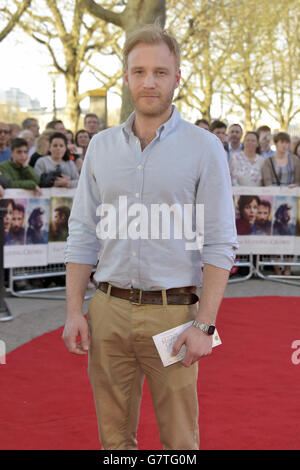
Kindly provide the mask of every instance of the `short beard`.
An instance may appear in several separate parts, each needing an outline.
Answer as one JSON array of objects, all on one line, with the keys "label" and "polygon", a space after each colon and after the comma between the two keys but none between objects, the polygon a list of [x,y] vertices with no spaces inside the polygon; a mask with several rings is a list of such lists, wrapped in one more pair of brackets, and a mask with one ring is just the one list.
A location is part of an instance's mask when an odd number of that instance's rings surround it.
[{"label": "short beard", "polygon": [[136,111],[141,115],[145,116],[146,117],[158,117],[164,114],[168,109],[172,103],[174,94],[174,91],[170,91],[170,93],[164,97],[162,101],[159,102],[156,106],[147,108],[139,105],[138,103],[139,99],[138,97],[135,101],[129,88],[129,93],[132,105],[135,111]]}]

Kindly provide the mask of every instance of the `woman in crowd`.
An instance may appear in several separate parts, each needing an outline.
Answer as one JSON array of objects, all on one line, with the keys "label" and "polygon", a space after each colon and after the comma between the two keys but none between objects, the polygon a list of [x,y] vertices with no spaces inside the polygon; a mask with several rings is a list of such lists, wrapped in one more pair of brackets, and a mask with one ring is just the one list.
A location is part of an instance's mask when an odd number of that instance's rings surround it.
[{"label": "woman in crowd", "polygon": [[299,140],[295,147],[294,151],[294,155],[296,155],[299,159],[300,162],[300,140]]},{"label": "woman in crowd", "polygon": [[80,158],[75,161],[75,163],[79,172],[81,171],[81,169],[90,140],[90,138],[89,133],[85,130],[82,129],[77,132],[75,138],[75,143],[77,147],[77,151],[80,157]]},{"label": "woman in crowd", "polygon": [[33,167],[34,167],[37,160],[41,157],[45,156],[49,154],[49,149],[50,145],[49,138],[47,135],[41,134],[36,140],[35,147],[36,145],[36,152],[31,156],[29,164]]},{"label": "woman in crowd", "polygon": [[259,141],[256,132],[247,132],[244,139],[244,148],[242,151],[233,153],[229,161],[229,165],[232,183],[233,186],[262,186],[262,170],[265,160],[258,152]]},{"label": "woman in crowd", "polygon": [[289,151],[290,141],[290,137],[287,133],[281,132],[279,134],[275,135],[274,140],[276,151],[275,155],[265,160],[262,172],[263,180],[263,186],[279,186],[294,187],[300,185],[300,160],[297,156],[292,154]]},{"label": "woman in crowd", "polygon": [[239,198],[237,206],[238,206],[239,216],[236,220],[236,226],[238,235],[250,235],[257,216],[258,207],[260,203],[260,199],[258,196],[246,195],[241,195]]},{"label": "woman in crowd", "polygon": [[38,159],[34,167],[35,171],[41,177],[40,187],[49,187],[53,186],[60,187],[73,188],[77,186],[79,174],[74,163],[70,158],[67,146],[67,140],[64,134],[58,133],[53,133],[50,138],[50,155]]}]

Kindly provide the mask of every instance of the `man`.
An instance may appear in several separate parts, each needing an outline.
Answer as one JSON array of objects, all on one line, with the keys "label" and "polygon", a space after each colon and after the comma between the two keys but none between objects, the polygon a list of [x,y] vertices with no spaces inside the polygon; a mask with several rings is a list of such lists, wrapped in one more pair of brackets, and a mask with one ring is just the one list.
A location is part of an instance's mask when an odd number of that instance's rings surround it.
[{"label": "man", "polygon": [[41,191],[39,187],[39,178],[34,170],[29,164],[28,148],[26,140],[19,138],[15,138],[11,144],[11,155],[12,159],[4,162],[0,163],[0,171],[8,180],[11,188],[21,188],[35,191],[36,195],[40,195]]},{"label": "man", "polygon": [[264,126],[260,126],[257,130],[257,133],[259,137],[259,142],[261,150],[261,155],[265,158],[267,158],[273,156],[276,152],[272,150],[270,145],[272,136],[271,135],[271,130],[269,126],[263,125]]},{"label": "man", "polygon": [[198,119],[197,121],[196,119],[195,125],[199,126],[200,127],[206,129],[204,130],[209,130],[209,122],[205,119]]},{"label": "man", "polygon": [[239,152],[244,149],[243,148],[243,144],[241,143],[241,139],[243,134],[243,130],[241,126],[238,124],[233,124],[229,127],[228,134],[228,145],[227,143],[228,148],[227,149],[229,154],[229,158],[235,153]]},{"label": "man", "polygon": [[23,204],[15,204],[13,211],[11,225],[9,232],[6,239],[6,245],[23,245],[25,241],[25,233],[24,222],[25,210]]},{"label": "man", "polygon": [[55,242],[58,241],[66,241],[68,234],[68,221],[70,214],[70,210],[68,206],[57,206],[54,211],[54,218],[51,224],[49,234],[49,241]]},{"label": "man", "polygon": [[99,132],[100,123],[97,115],[92,113],[89,113],[85,116],[84,121],[84,125],[85,131],[86,129],[90,136],[90,138],[92,137]]},{"label": "man", "polygon": [[[85,158],[69,221],[69,235],[66,252],[67,274],[67,314],[63,337],[69,352],[84,355],[89,348],[89,374],[94,394],[101,443],[104,449],[137,449],[136,434],[143,381],[145,375],[150,388],[158,422],[163,449],[199,449],[197,382],[197,365],[199,359],[211,353],[213,326],[233,262],[237,245],[230,177],[222,145],[216,137],[181,119],[177,109],[172,104],[173,95],[180,82],[180,51],[176,40],[153,24],[132,33],[127,39],[124,50],[124,76],[135,110],[123,124],[101,132],[92,139]],[[201,258],[199,250],[187,251],[184,237],[166,237],[162,229],[158,236],[148,234],[157,229],[154,222],[147,233],[148,237],[135,236],[139,222],[131,219],[129,225],[124,220],[138,207],[147,212],[159,203],[172,208],[175,203],[190,204],[196,210],[196,204],[204,204],[204,246]],[[164,368],[151,336],[184,323],[190,320],[197,320],[180,335],[174,346],[173,354],[177,354],[183,344],[187,347],[184,360]],[[106,207],[112,207],[121,219],[119,237],[101,235],[98,215]],[[91,270],[98,260],[99,249],[100,257],[94,279],[98,284],[98,289],[90,304],[88,322],[82,314],[82,305]],[[201,282],[204,263],[201,300],[198,307],[195,291]],[[78,335],[81,339],[80,344],[75,342]],[[128,212],[123,206],[129,202]],[[87,339],[90,331],[90,347]]]},{"label": "man", "polygon": [[7,144],[10,138],[10,130],[8,125],[2,122],[0,122],[0,162],[3,162],[10,159],[11,157],[10,150]]},{"label": "man", "polygon": [[45,223],[45,210],[40,207],[36,207],[29,216],[28,223],[29,226],[26,233],[26,244],[44,244],[48,242],[48,232],[42,229]]},{"label": "man", "polygon": [[210,130],[213,134],[217,136],[223,145],[224,146],[227,142],[227,136],[226,131],[227,127],[225,123],[221,121],[217,120],[215,121],[213,121],[210,126]]},{"label": "man", "polygon": [[[38,120],[35,118],[30,117],[25,119],[22,124],[22,129],[31,131],[33,135],[35,141],[38,136],[39,138],[39,127]],[[31,157],[36,150],[34,143],[29,149],[29,157]]]},{"label": "man", "polygon": [[271,205],[269,201],[265,200],[260,200],[257,211],[256,219],[251,231],[251,234],[260,235],[271,235],[271,226],[272,226],[270,218],[271,212]]}]

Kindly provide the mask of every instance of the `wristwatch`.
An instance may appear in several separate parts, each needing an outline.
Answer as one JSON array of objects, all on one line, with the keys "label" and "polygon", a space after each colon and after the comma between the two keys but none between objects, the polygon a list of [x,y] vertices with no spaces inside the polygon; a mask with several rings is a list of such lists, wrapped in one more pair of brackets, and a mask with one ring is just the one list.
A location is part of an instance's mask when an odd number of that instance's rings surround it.
[{"label": "wristwatch", "polygon": [[215,326],[214,324],[209,324],[211,325],[199,323],[198,321],[194,320],[192,324],[192,326],[199,328],[202,331],[208,335],[213,335],[216,327]]}]

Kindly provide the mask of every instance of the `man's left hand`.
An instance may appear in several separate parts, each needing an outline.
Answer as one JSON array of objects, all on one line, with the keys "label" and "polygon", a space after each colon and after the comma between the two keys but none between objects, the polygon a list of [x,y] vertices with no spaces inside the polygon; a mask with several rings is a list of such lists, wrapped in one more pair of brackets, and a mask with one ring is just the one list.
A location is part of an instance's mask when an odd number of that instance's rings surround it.
[{"label": "man's left hand", "polygon": [[208,335],[192,325],[179,336],[173,347],[173,355],[177,355],[183,344],[185,344],[186,348],[186,352],[184,358],[181,362],[186,367],[188,367],[203,357],[208,356],[212,351],[212,336]]}]

